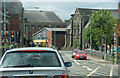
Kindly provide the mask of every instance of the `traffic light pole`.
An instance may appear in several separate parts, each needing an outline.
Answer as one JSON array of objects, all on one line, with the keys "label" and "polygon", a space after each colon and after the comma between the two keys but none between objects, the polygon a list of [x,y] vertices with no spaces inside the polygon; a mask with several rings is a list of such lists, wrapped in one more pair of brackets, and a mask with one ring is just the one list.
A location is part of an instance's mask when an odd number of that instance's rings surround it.
[{"label": "traffic light pole", "polygon": [[[4,1],[4,37],[6,34],[6,5],[5,0]],[[6,43],[4,43],[4,53],[6,50]]]},{"label": "traffic light pole", "polygon": [[116,45],[117,48],[115,52],[115,64],[118,64],[118,35],[117,33]]}]

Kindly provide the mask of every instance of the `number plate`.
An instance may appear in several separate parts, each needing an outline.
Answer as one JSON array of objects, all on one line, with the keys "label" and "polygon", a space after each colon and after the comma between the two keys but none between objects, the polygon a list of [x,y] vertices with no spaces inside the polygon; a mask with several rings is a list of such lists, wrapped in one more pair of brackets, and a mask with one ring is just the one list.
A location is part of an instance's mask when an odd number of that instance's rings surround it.
[{"label": "number plate", "polygon": [[19,77],[22,78],[46,78],[43,76],[22,76],[24,77]]}]

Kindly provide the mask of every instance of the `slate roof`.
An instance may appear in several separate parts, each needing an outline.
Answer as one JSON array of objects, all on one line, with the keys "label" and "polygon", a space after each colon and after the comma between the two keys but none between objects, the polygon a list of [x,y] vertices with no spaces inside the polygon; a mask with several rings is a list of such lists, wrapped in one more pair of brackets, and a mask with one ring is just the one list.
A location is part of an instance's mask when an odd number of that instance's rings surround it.
[{"label": "slate roof", "polygon": [[88,22],[85,26],[84,28],[88,28],[90,24],[90,22]]},{"label": "slate roof", "polygon": [[66,29],[69,29],[70,31],[71,27],[71,25],[70,23]]},{"label": "slate roof", "polygon": [[27,21],[32,22],[64,22],[52,11],[47,11],[33,10],[25,10],[24,13],[25,11],[24,18],[27,18]]},{"label": "slate roof", "polygon": [[44,28],[50,31],[66,31],[66,28]]},{"label": "slate roof", "polygon": [[[100,9],[95,9],[83,8],[76,8],[78,9],[80,14],[83,15],[89,15],[93,12],[91,11],[98,11]],[[110,10],[113,17],[118,19],[118,9],[107,9]]]},{"label": "slate roof", "polygon": [[65,32],[66,30],[66,28],[44,28],[42,29],[32,35],[37,35],[39,33],[44,30],[54,31],[58,31]]}]

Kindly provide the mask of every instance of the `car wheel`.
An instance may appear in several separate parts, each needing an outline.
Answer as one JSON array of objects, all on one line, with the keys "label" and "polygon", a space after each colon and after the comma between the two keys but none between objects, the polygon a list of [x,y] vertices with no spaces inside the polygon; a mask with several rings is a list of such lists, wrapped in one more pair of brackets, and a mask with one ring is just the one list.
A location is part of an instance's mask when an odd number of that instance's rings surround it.
[{"label": "car wheel", "polygon": [[73,58],[74,58],[73,54],[72,57]]}]

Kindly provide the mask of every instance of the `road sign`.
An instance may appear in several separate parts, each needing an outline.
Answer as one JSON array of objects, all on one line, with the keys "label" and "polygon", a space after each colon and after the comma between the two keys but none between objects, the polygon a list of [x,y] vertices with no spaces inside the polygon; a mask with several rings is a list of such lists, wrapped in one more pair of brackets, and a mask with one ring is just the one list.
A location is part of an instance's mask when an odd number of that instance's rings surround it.
[{"label": "road sign", "polygon": [[10,43],[10,42],[6,35],[2,38],[1,43]]}]

